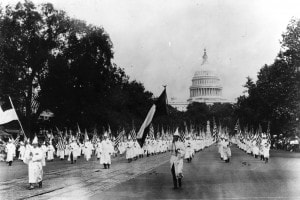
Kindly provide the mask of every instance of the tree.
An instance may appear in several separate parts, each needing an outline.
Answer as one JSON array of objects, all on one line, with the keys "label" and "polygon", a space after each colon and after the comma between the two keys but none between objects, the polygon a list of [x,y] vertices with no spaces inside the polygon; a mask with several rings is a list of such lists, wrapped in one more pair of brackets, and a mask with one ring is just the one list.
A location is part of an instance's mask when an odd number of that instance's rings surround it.
[{"label": "tree", "polygon": [[296,125],[295,120],[299,114],[299,110],[300,94],[299,96],[300,80],[299,72],[296,67],[299,63],[297,59],[300,54],[298,47],[294,46],[291,40],[300,40],[299,33],[297,33],[300,29],[296,27],[300,24],[299,23],[295,24],[294,20],[288,27],[288,31],[283,36],[283,47],[288,47],[287,51],[280,51],[272,65],[264,65],[260,70],[258,74],[258,79],[255,84],[248,76],[245,86],[248,96],[244,95],[238,98],[236,113],[241,120],[241,124],[248,124],[258,128],[258,124],[263,124],[266,130],[268,122],[271,122],[271,133],[294,133]]},{"label": "tree", "polygon": [[32,2],[26,1],[23,3],[19,3],[13,8],[9,5],[0,14],[0,74],[0,91],[2,95],[11,95],[17,102],[18,108],[21,112],[25,107],[26,126],[29,131],[31,127],[31,122],[37,118],[42,110],[42,106],[37,110],[32,106],[37,99],[32,95],[38,92],[43,82],[47,76],[49,71],[49,67],[48,63],[50,58],[61,52],[64,44],[67,32],[69,19],[66,17],[64,12],[55,10],[51,4],[45,4],[41,5],[39,10]]}]

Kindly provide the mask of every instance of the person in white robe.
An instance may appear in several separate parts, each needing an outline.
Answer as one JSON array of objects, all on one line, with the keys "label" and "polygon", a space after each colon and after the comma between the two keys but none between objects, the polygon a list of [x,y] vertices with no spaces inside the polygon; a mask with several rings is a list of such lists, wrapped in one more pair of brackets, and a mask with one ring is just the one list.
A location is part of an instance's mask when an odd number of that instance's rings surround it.
[{"label": "person in white robe", "polygon": [[180,188],[182,184],[183,172],[183,159],[185,154],[185,150],[184,145],[180,140],[179,142],[179,136],[178,127],[177,129],[173,135],[173,141],[170,148],[171,150],[171,156],[170,161],[172,177],[173,177],[173,181],[174,189]]},{"label": "person in white robe", "polygon": [[253,154],[255,158],[257,158],[259,154],[259,148],[258,143],[256,138],[252,141],[253,149]]},{"label": "person in white robe", "polygon": [[102,164],[104,165],[104,169],[109,169],[111,164],[111,155],[113,154],[114,148],[111,141],[108,137],[108,134],[106,133],[105,132],[103,141],[101,143],[101,149],[100,164]]},{"label": "person in white robe", "polygon": [[48,146],[47,149],[48,147],[47,154],[47,160],[53,162],[54,158],[55,149],[52,144],[52,141],[50,141]]},{"label": "person in white robe", "polygon": [[88,140],[85,142],[84,149],[85,149],[84,152],[85,157],[88,162],[91,158],[93,147],[92,143]]},{"label": "person in white robe", "polygon": [[185,141],[185,154],[184,158],[188,161],[186,162],[191,162],[193,154],[193,150],[192,143],[190,135],[188,135]]},{"label": "person in white robe", "polygon": [[95,153],[98,161],[99,159],[100,161],[101,153],[101,142],[99,138],[98,137],[96,146],[95,149],[96,147]]},{"label": "person in white robe", "polygon": [[45,163],[43,163],[44,154],[41,148],[39,147],[38,146],[38,140],[36,136],[32,142],[32,146],[29,145],[26,147],[24,161],[28,166],[28,170],[29,184],[30,184],[29,189],[34,189],[34,185],[37,184],[40,188],[42,187],[43,175],[43,165],[44,167]]},{"label": "person in white robe", "polygon": [[22,160],[23,161],[25,153],[25,146],[23,141],[21,141],[20,144],[18,151],[19,151],[19,160]]},{"label": "person in white robe", "polygon": [[75,138],[73,137],[72,141],[69,145],[69,152],[68,161],[71,161],[71,165],[72,164],[76,163],[77,159],[78,154],[77,156],[77,154],[79,146],[78,145]]},{"label": "person in white robe", "polygon": [[270,155],[270,153],[269,153],[271,145],[267,138],[265,134],[264,133],[262,140],[262,152],[265,163],[268,163]]},{"label": "person in white robe", "polygon": [[134,144],[132,140],[130,135],[129,134],[128,139],[126,143],[126,159],[129,161],[127,162],[131,162],[134,156]]},{"label": "person in white robe", "polygon": [[228,163],[230,162],[231,154],[230,143],[228,137],[226,137],[223,142],[222,144],[223,148],[223,156],[225,157],[223,157],[225,162]]},{"label": "person in white robe", "polygon": [[65,146],[64,142],[62,138],[57,139],[60,141],[56,144],[56,150],[57,148],[56,154],[58,158],[59,156],[60,160],[63,160],[65,156],[65,150],[66,144]]},{"label": "person in white robe", "polygon": [[16,152],[16,148],[14,144],[13,143],[12,139],[9,139],[9,140],[6,146],[6,150],[5,150],[7,155],[6,156],[6,161],[10,167],[12,164],[14,156],[15,158]]},{"label": "person in white robe", "polygon": [[43,151],[45,159],[47,157],[48,147],[47,147],[45,142],[43,142],[43,144],[41,146],[42,151]]}]

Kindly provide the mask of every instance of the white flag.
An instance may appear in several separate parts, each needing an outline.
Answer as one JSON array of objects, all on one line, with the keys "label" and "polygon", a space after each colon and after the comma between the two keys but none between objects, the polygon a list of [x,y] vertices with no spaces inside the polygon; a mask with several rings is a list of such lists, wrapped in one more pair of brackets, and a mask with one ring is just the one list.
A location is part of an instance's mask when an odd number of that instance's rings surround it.
[{"label": "white flag", "polygon": [[9,123],[10,122],[14,120],[18,120],[18,119],[15,109],[13,108],[10,109],[5,111],[2,110],[1,105],[0,107],[0,125],[3,124]]},{"label": "white flag", "polygon": [[144,122],[141,127],[137,135],[138,140],[139,139],[143,137],[143,134],[145,129],[151,122],[155,113],[156,109],[156,105],[154,103],[153,105],[149,111],[144,121]]}]

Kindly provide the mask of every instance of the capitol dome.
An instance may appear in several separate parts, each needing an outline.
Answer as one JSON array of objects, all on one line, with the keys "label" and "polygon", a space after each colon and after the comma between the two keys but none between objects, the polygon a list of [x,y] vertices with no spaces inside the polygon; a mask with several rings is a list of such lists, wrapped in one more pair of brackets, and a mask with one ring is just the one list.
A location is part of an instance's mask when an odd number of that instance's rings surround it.
[{"label": "capitol dome", "polygon": [[204,49],[203,61],[200,67],[200,71],[196,71],[192,79],[192,84],[190,87],[190,97],[188,100],[189,103],[196,102],[211,104],[216,103],[220,103],[224,102],[225,99],[222,98],[222,89],[223,89],[220,78],[217,74],[213,69],[213,67],[209,65],[206,50]]}]

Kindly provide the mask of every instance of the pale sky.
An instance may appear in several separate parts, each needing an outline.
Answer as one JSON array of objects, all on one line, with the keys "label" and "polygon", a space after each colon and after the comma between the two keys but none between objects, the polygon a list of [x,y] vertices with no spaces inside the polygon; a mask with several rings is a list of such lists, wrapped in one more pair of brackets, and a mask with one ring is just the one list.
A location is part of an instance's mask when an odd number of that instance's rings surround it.
[{"label": "pale sky", "polygon": [[[162,0],[32,0],[37,4],[47,2],[53,3],[55,8],[64,10],[71,17],[83,20],[90,24],[101,26],[108,32],[114,45],[114,62],[126,72],[132,78],[143,83],[146,89],[158,96],[162,90],[162,85],[168,85],[167,90],[168,97],[175,97],[180,100],[185,100],[189,98],[189,88],[194,72],[200,69],[204,47],[206,48],[209,62],[219,74],[223,84],[223,97],[231,101],[241,95],[244,89],[242,85],[246,82],[246,77],[250,76],[256,80],[257,73],[264,64],[271,64],[280,49],[281,34],[285,31],[288,24],[292,17],[300,18],[300,1],[296,0]],[[4,4],[18,2],[14,0],[0,0]]]}]

